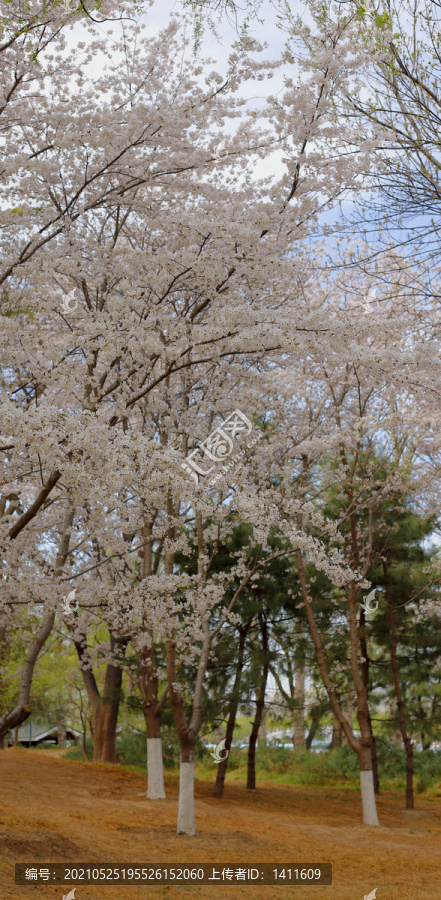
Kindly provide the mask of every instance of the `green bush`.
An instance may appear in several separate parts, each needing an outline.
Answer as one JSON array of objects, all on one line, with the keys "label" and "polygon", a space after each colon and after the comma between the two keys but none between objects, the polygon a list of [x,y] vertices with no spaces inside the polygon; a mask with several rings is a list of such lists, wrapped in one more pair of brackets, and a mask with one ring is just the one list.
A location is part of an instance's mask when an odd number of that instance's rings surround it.
[{"label": "green bush", "polygon": [[[279,782],[320,786],[344,784],[356,788],[359,783],[359,767],[357,755],[348,746],[319,752],[293,750],[281,745],[260,743],[256,751],[256,765],[257,779],[272,779]],[[405,783],[406,756],[404,749],[389,743],[386,738],[377,737],[377,753],[381,788],[388,790],[404,791]],[[415,791],[420,792],[441,788],[441,752],[428,751],[414,751]],[[146,740],[144,734],[126,732],[118,735],[116,744],[117,760],[122,765],[134,766],[146,770]],[[163,731],[163,759],[165,769],[171,770],[179,766],[179,742],[175,731],[167,726]],[[228,772],[238,772],[238,779],[246,778],[247,750],[233,747],[228,760]],[[196,756],[202,777],[213,770],[213,762],[207,748],[198,742]],[[66,750],[65,756],[70,759],[84,760],[81,749],[76,746]],[[93,759],[93,743],[90,737],[85,741],[89,757]]]},{"label": "green bush", "polygon": [[422,792],[437,785],[441,780],[441,753],[427,749],[426,751],[415,754],[414,767],[417,778],[416,783],[416,789],[418,793]]},{"label": "green bush", "polygon": [[[146,738],[145,734],[141,734],[129,732],[118,735],[116,745],[117,761],[124,765],[130,765],[138,767],[146,768],[147,760],[147,753]],[[165,769],[172,769],[179,765],[179,742],[175,734],[167,728],[164,728],[162,735],[163,765]]]},{"label": "green bush", "polygon": [[[81,748],[76,744],[70,748],[63,754],[65,758],[80,761],[84,761],[84,757]],[[93,741],[91,737],[86,737],[86,750],[91,761],[93,757]]]},{"label": "green bush", "polygon": [[[145,769],[147,760],[146,736],[142,734],[127,731],[117,735],[116,744],[116,755],[117,763],[127,766],[132,766]],[[170,769],[178,765],[179,761],[179,741],[166,731],[163,737],[163,760],[165,768]],[[64,756],[69,759],[85,761],[81,750],[77,745],[65,751]],[[86,740],[86,748],[91,761],[93,758],[93,739],[89,736]]]},{"label": "green bush", "polygon": [[[280,782],[323,786],[327,784],[345,784],[358,788],[359,780],[359,765],[357,755],[348,747],[336,748],[321,752],[301,751],[272,744],[268,745],[261,743],[256,752],[256,767],[257,777],[273,779]],[[403,749],[389,744],[387,740],[377,739],[377,753],[381,786],[385,789],[403,791],[405,784],[406,755]],[[435,787],[441,783],[441,754],[433,751],[415,751],[414,756],[415,784],[416,791],[424,791]],[[238,752],[233,749],[232,756],[229,761],[228,770],[240,769],[245,774],[247,763],[247,751]]]},{"label": "green bush", "polygon": [[256,761],[259,768],[266,772],[274,772],[280,774],[290,770],[293,763],[293,750],[281,746],[261,744],[256,753]]},{"label": "green bush", "polygon": [[163,763],[165,769],[172,769],[179,766],[180,752],[180,747],[178,738],[171,732],[165,730],[162,737]]},{"label": "green bush", "polygon": [[146,738],[144,734],[140,734],[128,731],[129,732],[121,733],[117,736],[116,745],[116,752],[117,762],[123,765],[129,765],[139,767],[146,768],[147,757]]}]

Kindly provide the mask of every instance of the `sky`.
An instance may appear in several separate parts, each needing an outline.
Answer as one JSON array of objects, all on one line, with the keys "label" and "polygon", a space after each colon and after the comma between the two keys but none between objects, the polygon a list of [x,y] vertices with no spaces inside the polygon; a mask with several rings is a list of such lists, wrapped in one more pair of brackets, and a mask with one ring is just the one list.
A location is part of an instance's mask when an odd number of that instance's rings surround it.
[{"label": "sky", "polygon": [[[218,14],[213,15],[217,36],[214,36],[207,21],[197,58],[200,63],[208,57],[211,61],[202,69],[206,71],[216,70],[222,73],[227,70],[227,60],[233,44],[238,38],[238,30],[244,19],[244,13],[238,19],[238,26],[224,13],[219,20]],[[283,33],[277,26],[277,10],[269,0],[263,0],[259,16],[251,18],[247,32],[250,36],[267,45],[263,57],[267,59],[279,59],[284,51],[285,37]],[[185,32],[191,43],[186,53],[191,56],[193,52],[193,28],[194,16],[180,0],[154,0],[144,14],[133,17],[145,26],[146,37],[156,38],[161,30],[166,28],[172,15],[185,15],[191,21]],[[281,67],[267,83],[257,83],[252,80],[242,83],[239,94],[248,100],[247,106],[257,110],[264,106],[264,99],[267,94],[276,95],[284,90],[283,71],[288,72],[291,77],[293,73],[292,64],[287,63],[286,67]],[[65,30],[65,35],[68,46],[72,48],[85,40],[87,44],[97,35],[101,34],[112,41],[112,33],[116,36],[120,29],[119,23],[107,23],[95,26],[95,36],[89,36],[80,22],[76,22],[72,27]],[[280,175],[282,170],[282,152],[275,151],[268,159],[256,161],[255,176],[260,177]],[[95,55],[91,72],[92,77],[97,77],[102,73],[106,63],[105,58]],[[234,121],[225,124],[226,137],[234,128]],[[304,6],[295,0],[292,8],[301,12]],[[70,0],[73,7],[77,5],[77,0]],[[201,85],[204,80],[203,72],[200,77]],[[83,54],[80,49],[79,60]]]}]

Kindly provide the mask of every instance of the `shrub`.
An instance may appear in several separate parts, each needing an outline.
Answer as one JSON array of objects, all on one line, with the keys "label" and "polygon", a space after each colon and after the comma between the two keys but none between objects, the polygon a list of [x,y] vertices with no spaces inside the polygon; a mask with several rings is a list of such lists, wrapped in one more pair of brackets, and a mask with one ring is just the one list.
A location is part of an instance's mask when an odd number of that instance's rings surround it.
[{"label": "shrub", "polygon": [[[64,752],[64,758],[80,761],[84,761],[84,757],[81,748],[76,744]],[[93,755],[93,741],[91,737],[86,737],[86,749],[89,757],[92,761]]]}]

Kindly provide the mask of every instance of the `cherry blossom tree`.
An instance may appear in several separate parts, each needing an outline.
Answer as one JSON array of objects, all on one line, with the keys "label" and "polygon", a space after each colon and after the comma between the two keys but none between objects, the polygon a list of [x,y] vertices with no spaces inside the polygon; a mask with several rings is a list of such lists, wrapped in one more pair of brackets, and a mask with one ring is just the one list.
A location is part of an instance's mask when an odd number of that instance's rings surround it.
[{"label": "cherry blossom tree", "polygon": [[[315,229],[322,209],[355,187],[372,144],[369,136],[348,161],[342,149],[356,134],[342,133],[334,112],[334,95],[355,72],[349,29],[314,39],[298,61],[302,80],[286,76],[284,92],[266,99],[258,119],[239,94],[244,80],[264,81],[279,69],[282,61],[259,60],[260,48],[247,38],[232,49],[225,76],[211,71],[201,87],[199,66],[181,58],[182,34],[177,20],[155,39],[145,42],[138,26],[123,26],[123,37],[110,45],[103,37],[84,51],[86,63],[98,51],[108,63],[103,75],[93,79],[55,31],[55,64],[34,76],[33,95],[24,91],[16,114],[12,103],[4,139],[10,162],[3,181],[7,204],[2,235],[3,384],[0,400],[8,505],[1,532],[9,590],[4,602],[6,612],[27,598],[40,605],[44,643],[53,625],[62,590],[77,586],[81,610],[71,637],[80,645],[98,609],[115,641],[131,639],[139,653],[151,654],[151,633],[167,624],[168,693],[181,736],[182,792],[177,830],[193,833],[193,753],[201,721],[201,699],[208,660],[214,639],[234,608],[218,613],[225,599],[226,584],[209,578],[206,529],[226,526],[225,499],[207,505],[182,470],[182,461],[210,427],[238,407],[234,387],[249,415],[262,407],[284,353],[340,355],[355,344],[352,330],[304,297],[305,272],[310,264],[305,242]],[[288,465],[282,430],[265,451],[255,451],[260,468],[234,491],[234,513],[252,526],[254,544],[265,551],[269,532],[282,517],[290,552],[309,546],[339,585],[348,576],[347,566],[335,565],[318,539],[302,535],[297,500],[283,500],[265,473],[274,452]],[[156,538],[164,547],[164,573],[139,578],[130,560],[149,542],[143,531],[157,509]],[[63,551],[58,563],[44,567],[43,543],[70,532],[60,522],[67,498],[77,517],[77,546]],[[198,550],[198,578],[189,581],[174,572],[175,549],[186,545],[189,514]],[[178,678],[179,661],[187,658],[195,664],[196,677],[190,722],[186,721]],[[283,172],[273,178],[250,178],[249,159],[268,159],[272,151],[283,151]],[[262,563],[252,554],[238,557],[234,573],[237,597]],[[236,132],[221,159],[216,155],[222,122],[238,119]],[[15,721],[28,714],[28,700],[14,713]],[[58,587],[45,595],[48,574],[53,575]],[[279,401],[272,413],[279,425],[283,404]],[[13,500],[18,484],[27,508]]]}]

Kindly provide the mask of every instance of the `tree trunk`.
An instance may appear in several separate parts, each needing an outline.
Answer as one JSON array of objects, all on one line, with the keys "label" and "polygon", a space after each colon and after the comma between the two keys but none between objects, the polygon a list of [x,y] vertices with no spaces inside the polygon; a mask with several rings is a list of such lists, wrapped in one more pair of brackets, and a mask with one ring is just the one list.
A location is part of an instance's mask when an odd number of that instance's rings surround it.
[{"label": "tree trunk", "polygon": [[[208,660],[209,644],[207,639],[202,651],[197,674],[192,718],[190,726],[186,722],[183,696],[177,685],[176,648],[173,640],[168,640],[167,645],[167,667],[168,685],[171,705],[180,741],[180,770],[179,801],[177,827],[177,834],[196,835],[194,811],[194,765],[196,741],[202,714],[202,686]],[[208,623],[204,624],[206,635],[208,630]]]},{"label": "tree trunk", "polygon": [[161,707],[156,714],[156,708],[143,704],[143,708],[146,727],[147,742],[147,799],[166,799],[164,780],[162,744],[161,733]]},{"label": "tree trunk", "polygon": [[399,716],[396,701],[396,696],[391,698],[390,707],[390,720],[393,727],[393,731],[391,735],[390,741],[395,745],[400,745],[402,741],[402,737],[401,732],[399,726]]},{"label": "tree trunk", "polygon": [[[176,645],[172,636],[167,642],[167,677],[170,702],[180,741],[180,777],[177,834],[196,835],[194,811],[194,770],[195,748],[202,717],[202,708],[203,686],[209,658],[212,637],[210,633],[208,615],[202,618],[202,643],[196,676],[190,724],[187,723],[184,705],[184,698],[178,686],[178,674],[176,656]],[[203,537],[202,516],[198,509],[195,513],[198,539],[198,575],[202,580],[204,575],[204,565],[203,561],[205,552]],[[172,574],[174,555],[172,551],[166,551],[165,566],[166,574]],[[174,511],[170,496],[167,503],[167,512],[170,517]],[[174,527],[170,527],[168,535],[173,541],[175,534]]]},{"label": "tree trunk", "polygon": [[372,725],[371,717],[369,712],[368,722],[370,731],[371,739],[372,768],[373,772],[375,794],[378,795],[380,794],[380,787],[378,765],[378,761],[375,736],[373,732]]},{"label": "tree trunk", "polygon": [[311,709],[310,713],[311,717],[311,724],[305,740],[305,749],[309,751],[319,726],[324,714],[328,712],[328,704],[320,703]]},{"label": "tree trunk", "polygon": [[366,693],[360,677],[358,665],[358,636],[356,612],[356,586],[352,582],[350,587],[349,610],[351,664],[353,678],[357,696],[357,716],[361,733],[361,741],[357,740],[344,716],[334,688],[328,673],[326,662],[326,657],[309,596],[301,550],[296,550],[297,567],[302,593],[302,597],[313,641],[317,654],[317,660],[321,676],[329,698],[334,714],[340,723],[349,744],[359,757],[361,794],[363,813],[363,823],[367,825],[378,825],[372,769],[371,737],[368,725],[368,713]]},{"label": "tree trunk", "polygon": [[253,790],[256,789],[255,763],[255,753],[257,737],[264,709],[266,687],[269,669],[268,636],[268,630],[266,621],[259,614],[262,642],[263,664],[261,677],[256,699],[256,711],[249,740],[247,774],[247,789]]},{"label": "tree trunk", "polygon": [[[0,715],[0,734],[4,734],[14,727],[20,725],[29,717],[31,710],[29,703],[34,670],[37,659],[52,630],[55,619],[55,611],[45,615],[31,643],[23,665],[18,696],[17,705],[11,710]],[[66,512],[52,580],[55,581],[61,573],[69,552],[70,532],[74,517],[74,508],[69,507]],[[44,494],[46,488],[48,494],[60,476],[60,473],[55,473],[59,476],[52,483],[50,479],[36,501],[13,527],[9,533],[10,540],[16,537],[27,523],[36,513],[40,497]]]},{"label": "tree trunk", "polygon": [[343,735],[341,727],[335,717],[333,717],[332,735],[331,746],[334,749],[342,747],[342,739]]},{"label": "tree trunk", "polygon": [[94,744],[94,753],[93,758],[95,762],[110,763],[116,763],[116,735],[122,680],[122,669],[109,663],[106,668],[105,684],[103,694],[96,702],[94,712],[95,725]]},{"label": "tree trunk", "polygon": [[261,722],[259,726],[257,737],[257,742],[262,742],[266,742],[267,735],[266,720],[265,710],[264,709],[261,718]]},{"label": "tree trunk", "polygon": [[243,627],[239,627],[239,639],[238,656],[234,683],[231,697],[229,714],[226,731],[225,744],[225,751],[222,761],[218,764],[216,780],[214,790],[214,796],[220,798],[223,796],[225,778],[233,736],[239,701],[239,689],[243,671],[246,637],[252,621],[251,620]]},{"label": "tree trunk", "polygon": [[373,770],[372,751],[371,731],[369,727],[369,712],[366,694],[359,690],[357,693],[357,717],[359,724],[361,735],[359,755],[360,769],[360,780],[363,816],[363,821],[364,825],[378,826],[379,824],[376,808],[375,795],[375,786]]},{"label": "tree trunk", "polygon": [[85,761],[89,763],[89,757],[87,752],[86,743],[86,735],[84,731],[81,739],[74,734],[74,739],[77,746],[82,752]]},{"label": "tree trunk", "polygon": [[[352,730],[353,724],[353,708],[352,701],[349,690],[347,696],[343,699],[342,704],[342,709],[345,719],[349,725]],[[344,728],[342,728],[342,746],[351,746],[345,733]]]},{"label": "tree trunk", "polygon": [[301,662],[296,662],[295,667],[294,698],[293,696],[294,704],[293,718],[294,726],[294,733],[293,737],[294,749],[306,749],[305,735],[304,730],[304,684],[305,676],[304,667]]},{"label": "tree trunk", "polygon": [[401,692],[397,662],[397,642],[393,600],[390,588],[387,565],[383,560],[383,567],[386,598],[388,603],[389,617],[391,636],[391,662],[394,678],[398,711],[399,717],[400,728],[406,753],[406,808],[410,809],[414,809],[413,774],[413,746],[408,734],[406,724],[404,708],[404,703]]},{"label": "tree trunk", "polygon": [[360,766],[360,781],[363,816],[363,824],[373,826],[378,826],[379,824],[376,807],[374,781],[372,767],[372,761],[370,758],[370,764],[371,768],[362,770]]},{"label": "tree trunk", "polygon": [[[109,662],[106,669],[105,681],[102,696],[99,692],[94,675],[91,669],[81,668],[84,683],[93,714],[93,762],[116,763],[116,733],[122,681],[122,668]],[[111,652],[117,647],[123,653],[127,643],[127,639],[117,639],[111,633]],[[75,645],[80,663],[85,658],[86,644],[75,640]]]},{"label": "tree trunk", "polygon": [[93,743],[93,762],[100,762],[101,758],[103,743],[103,714],[100,697],[92,705],[94,726]]},{"label": "tree trunk", "polygon": [[194,769],[195,745],[191,746],[188,742],[181,742],[180,764],[179,799],[177,829],[177,834],[196,835],[194,808]]},{"label": "tree trunk", "polygon": [[[180,740],[181,756],[180,792],[177,834],[195,834],[194,815],[194,760],[196,743],[202,719],[202,711],[203,689],[212,643],[226,619],[226,613],[210,633],[208,610],[201,618],[201,646],[195,681],[190,723],[186,719],[183,694],[178,685],[178,669],[176,657],[176,644],[173,634],[167,642],[167,677],[170,702]],[[198,541],[198,576],[202,588],[205,583],[206,573],[205,569],[206,551],[204,540],[202,513],[196,508],[195,517]],[[232,609],[235,601],[247,584],[255,570],[251,568],[239,587],[235,592],[228,608]],[[165,564],[165,574],[173,574],[174,551],[166,551]],[[171,494],[167,502],[167,514],[170,519],[173,512]],[[169,539],[174,540],[175,530],[172,524],[167,532]]]},{"label": "tree trunk", "polygon": [[[6,676],[7,666],[9,661],[10,651],[10,639],[6,627],[0,627],[0,709],[2,713],[6,711],[8,704],[8,686]],[[4,749],[4,732],[0,736],[0,749]]]},{"label": "tree trunk", "polygon": [[317,731],[318,726],[319,722],[319,718],[312,713],[312,722],[305,741],[305,749],[309,751],[313,740]]},{"label": "tree trunk", "polygon": [[[166,692],[159,702],[159,677],[155,651],[153,630],[144,621],[143,626],[144,633],[148,636],[148,641],[145,647],[137,653],[139,666],[139,687],[141,693],[146,730],[147,762],[147,790],[146,795],[148,799],[166,799],[163,768],[163,759],[161,733],[161,712]],[[154,520],[146,520],[143,529],[143,540],[145,544],[142,553],[142,568],[141,572],[143,580],[149,578],[153,572],[153,561],[152,538]]]},{"label": "tree trunk", "polygon": [[66,729],[64,725],[59,723],[57,729],[57,746],[61,748],[66,748]]},{"label": "tree trunk", "polygon": [[160,736],[156,738],[147,738],[147,772],[148,778],[147,799],[166,799],[164,780],[163,762],[162,741]]},{"label": "tree trunk", "polygon": [[[363,678],[363,684],[365,689],[367,701],[369,696],[369,659],[365,626],[366,624],[365,610],[362,606],[360,609],[360,647],[363,660],[362,666]],[[372,722],[368,703],[368,723],[371,739],[372,766],[374,783],[375,794],[379,795],[380,791],[380,787],[378,769],[378,764],[375,738],[372,727]]]}]

